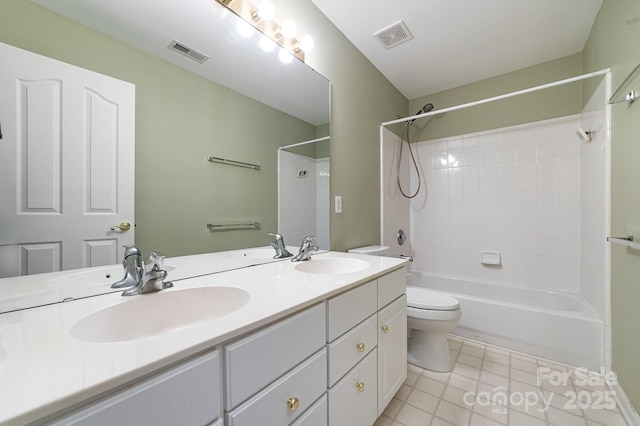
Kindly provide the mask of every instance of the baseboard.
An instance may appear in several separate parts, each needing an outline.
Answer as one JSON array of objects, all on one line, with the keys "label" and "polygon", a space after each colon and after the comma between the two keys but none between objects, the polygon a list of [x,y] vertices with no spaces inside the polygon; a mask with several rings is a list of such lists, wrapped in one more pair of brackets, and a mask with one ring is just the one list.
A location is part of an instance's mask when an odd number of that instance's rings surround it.
[{"label": "baseboard", "polygon": [[622,387],[618,382],[614,384],[610,385],[610,389],[614,392],[616,403],[622,414],[627,422],[631,426],[636,426],[640,425],[640,416],[636,410],[631,403],[629,399],[624,391]]}]

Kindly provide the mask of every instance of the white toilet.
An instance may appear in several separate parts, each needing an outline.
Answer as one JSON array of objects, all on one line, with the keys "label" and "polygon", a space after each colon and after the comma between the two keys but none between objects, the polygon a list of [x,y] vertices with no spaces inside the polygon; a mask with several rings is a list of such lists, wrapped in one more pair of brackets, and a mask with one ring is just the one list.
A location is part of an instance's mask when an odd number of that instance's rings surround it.
[{"label": "white toilet", "polygon": [[[453,370],[453,364],[450,353],[447,338],[447,334],[459,324],[461,316],[461,312],[458,300],[445,294],[414,286],[407,286],[407,313],[409,342],[408,343],[408,362],[428,370],[440,372],[449,372]],[[388,246],[368,246],[348,250],[348,252],[353,253],[383,256],[388,254],[389,250]]]}]

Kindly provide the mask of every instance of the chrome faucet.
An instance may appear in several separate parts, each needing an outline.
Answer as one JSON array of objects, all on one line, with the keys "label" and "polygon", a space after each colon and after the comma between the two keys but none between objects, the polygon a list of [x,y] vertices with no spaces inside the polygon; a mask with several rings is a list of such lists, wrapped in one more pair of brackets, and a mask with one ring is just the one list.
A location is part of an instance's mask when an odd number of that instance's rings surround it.
[{"label": "chrome faucet", "polygon": [[153,292],[162,290],[168,288],[173,287],[173,283],[163,281],[167,276],[167,271],[163,269],[163,265],[164,255],[157,253],[151,253],[144,259],[144,273],[138,284],[134,287],[125,290],[122,294],[124,296],[128,296]]},{"label": "chrome faucet", "polygon": [[286,248],[282,235],[277,233],[269,233],[268,235],[272,236],[276,239],[269,244],[275,249],[276,253],[273,259],[280,259],[290,257],[294,255],[289,252]]},{"label": "chrome faucet", "polygon": [[299,253],[294,257],[292,258],[292,262],[302,261],[306,261],[311,259],[311,253],[319,250],[318,246],[313,246],[311,245],[313,241],[317,237],[313,236],[305,236],[302,241]]},{"label": "chrome faucet", "polygon": [[120,288],[136,286],[142,278],[143,269],[142,266],[142,258],[141,251],[134,246],[126,245],[122,262],[125,273],[124,277],[116,283],[112,284],[111,288]]}]

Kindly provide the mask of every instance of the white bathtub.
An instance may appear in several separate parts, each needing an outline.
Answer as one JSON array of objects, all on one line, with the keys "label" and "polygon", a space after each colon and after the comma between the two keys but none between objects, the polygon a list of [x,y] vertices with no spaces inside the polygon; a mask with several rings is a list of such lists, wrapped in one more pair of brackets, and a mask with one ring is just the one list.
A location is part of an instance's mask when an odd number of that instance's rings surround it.
[{"label": "white bathtub", "polygon": [[407,277],[408,284],[446,293],[458,299],[461,305],[462,317],[459,327],[453,330],[454,334],[554,361],[574,366],[597,370],[603,366],[603,322],[581,297],[566,293],[538,290],[495,283],[474,281],[453,277],[436,276],[412,272]]}]

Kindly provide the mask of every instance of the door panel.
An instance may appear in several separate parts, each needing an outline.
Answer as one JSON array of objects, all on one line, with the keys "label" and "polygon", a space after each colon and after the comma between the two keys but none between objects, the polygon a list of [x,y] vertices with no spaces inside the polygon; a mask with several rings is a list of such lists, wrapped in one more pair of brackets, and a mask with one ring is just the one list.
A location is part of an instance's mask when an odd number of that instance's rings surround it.
[{"label": "door panel", "polygon": [[134,227],[127,231],[111,230],[112,226],[125,222],[134,223],[134,183],[135,87],[131,84],[0,43],[0,112],[4,137],[0,143],[0,277],[105,265],[117,263],[122,245],[134,244]]}]

